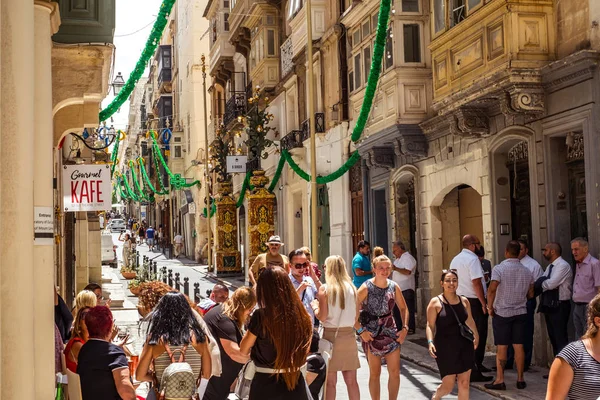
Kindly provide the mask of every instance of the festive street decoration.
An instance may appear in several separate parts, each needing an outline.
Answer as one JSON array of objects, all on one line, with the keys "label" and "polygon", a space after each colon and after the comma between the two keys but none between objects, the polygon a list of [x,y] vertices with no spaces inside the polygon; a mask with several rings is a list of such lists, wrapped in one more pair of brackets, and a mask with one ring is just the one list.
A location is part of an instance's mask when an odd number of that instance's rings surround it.
[{"label": "festive street decoration", "polygon": [[248,150],[248,160],[258,159],[260,164],[260,159],[267,159],[268,153],[264,151],[273,145],[273,141],[267,138],[268,133],[275,129],[268,124],[274,119],[273,114],[269,113],[267,109],[269,105],[269,98],[263,95],[259,86],[256,85],[253,96],[248,99],[248,111],[245,116],[238,117],[239,122],[244,124],[247,138],[244,142]]},{"label": "festive street decoration", "polygon": [[150,59],[154,54],[164,30],[167,24],[169,15],[176,0],[163,0],[158,15],[144,49],[135,67],[124,86],[110,104],[103,110],[99,113],[99,120],[104,121],[111,117],[123,104],[130,96],[136,84],[143,74],[147,64]]},{"label": "festive street decoration", "polygon": [[164,195],[168,194],[168,189],[167,191],[164,187],[161,191],[157,191],[154,186],[150,180],[146,170],[145,167],[145,161],[143,157],[139,157],[137,160],[140,169],[146,186],[155,194]]},{"label": "festive street decoration", "polygon": [[265,177],[265,170],[257,170],[252,173],[250,180],[250,184],[254,187],[252,191],[248,196],[248,232],[249,248],[248,253],[250,265],[258,254],[263,253],[267,250],[265,243],[274,232],[274,215],[275,195],[267,190],[266,186],[269,182],[269,178]]},{"label": "festive street decoration", "polygon": [[222,124],[217,130],[215,135],[215,139],[209,147],[210,154],[211,156],[212,168],[211,172],[215,172],[217,175],[217,181],[221,183],[231,181],[231,175],[227,171],[227,156],[233,154],[233,144],[230,135]]},{"label": "festive street decoration", "polygon": [[230,274],[238,274],[242,272],[241,266],[240,253],[237,248],[238,229],[236,203],[231,195],[232,191],[232,186],[230,182],[221,182],[219,190],[220,197],[216,200],[216,207],[217,219],[215,240],[217,275]]}]

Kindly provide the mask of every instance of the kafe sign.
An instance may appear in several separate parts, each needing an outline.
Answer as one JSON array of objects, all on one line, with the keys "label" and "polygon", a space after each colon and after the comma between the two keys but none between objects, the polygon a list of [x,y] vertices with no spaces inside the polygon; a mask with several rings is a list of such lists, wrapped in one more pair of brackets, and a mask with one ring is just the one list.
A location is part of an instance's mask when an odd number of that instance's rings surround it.
[{"label": "kafe sign", "polygon": [[112,190],[109,164],[101,164],[99,165],[67,165],[63,167],[63,208],[65,212],[88,211],[99,211],[111,209],[111,196]]}]

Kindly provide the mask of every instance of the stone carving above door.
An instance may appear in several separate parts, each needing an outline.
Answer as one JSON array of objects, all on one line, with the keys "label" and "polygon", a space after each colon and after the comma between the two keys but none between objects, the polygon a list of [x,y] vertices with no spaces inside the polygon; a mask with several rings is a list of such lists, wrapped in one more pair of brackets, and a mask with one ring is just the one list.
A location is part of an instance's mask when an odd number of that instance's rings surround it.
[{"label": "stone carving above door", "polygon": [[393,145],[388,147],[374,147],[368,152],[367,165],[369,167],[378,167],[387,169],[391,169],[395,168],[395,155]]},{"label": "stone carving above door", "polygon": [[458,108],[452,117],[454,120],[450,125],[450,132],[455,135],[470,137],[484,137],[489,136],[489,120],[485,110],[473,108]]},{"label": "stone carving above door", "polygon": [[531,86],[522,87],[516,86],[507,90],[504,95],[500,97],[500,105],[502,113],[507,116],[516,116],[520,115],[531,116],[537,116],[545,112],[545,106],[543,88],[539,87]]}]

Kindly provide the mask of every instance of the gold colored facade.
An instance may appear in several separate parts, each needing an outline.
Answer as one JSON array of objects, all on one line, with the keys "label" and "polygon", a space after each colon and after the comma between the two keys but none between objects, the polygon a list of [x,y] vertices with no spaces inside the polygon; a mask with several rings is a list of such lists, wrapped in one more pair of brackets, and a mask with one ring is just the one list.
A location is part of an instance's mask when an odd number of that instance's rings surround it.
[{"label": "gold colored facade", "polygon": [[248,261],[250,264],[258,254],[263,253],[267,250],[266,243],[270,236],[274,234],[274,216],[273,212],[275,195],[269,192],[265,186],[269,183],[269,179],[265,175],[265,171],[260,170],[254,171],[250,182],[253,187],[252,193],[248,195],[248,236],[249,240]]}]

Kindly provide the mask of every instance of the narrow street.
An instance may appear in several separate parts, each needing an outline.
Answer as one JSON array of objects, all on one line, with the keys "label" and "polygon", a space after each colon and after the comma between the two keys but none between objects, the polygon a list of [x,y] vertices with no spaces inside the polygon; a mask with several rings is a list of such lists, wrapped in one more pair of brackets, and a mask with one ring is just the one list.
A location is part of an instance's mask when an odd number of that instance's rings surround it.
[{"label": "narrow street", "polygon": [[[112,283],[104,282],[103,287],[111,287],[117,297],[124,295],[122,307],[113,308],[116,322],[122,329],[127,329],[132,338],[130,346],[138,353],[142,350],[144,333],[138,331],[138,322],[140,318],[136,308],[138,299],[127,290],[128,281],[124,280],[117,269],[103,266],[103,277],[113,276]],[[148,250],[148,246],[144,244],[137,247],[139,253],[157,261],[159,269],[165,266],[173,271],[173,275],[178,272],[182,281],[184,277],[189,278],[190,286],[190,293],[193,293],[193,283],[199,283],[201,297],[206,297],[206,291],[211,289],[218,280],[206,273],[207,267],[182,258],[169,260],[158,251],[152,252]],[[414,399],[430,399],[440,381],[438,373],[406,360],[402,360],[400,397]],[[362,398],[369,398],[368,384],[369,376],[369,370],[366,358],[363,353],[359,352],[361,367],[358,371],[358,380]],[[341,375],[339,373],[336,399],[343,400],[348,399],[346,388]],[[498,398],[471,387],[470,399],[481,400]],[[387,399],[387,368],[383,367],[381,379],[382,400]],[[119,234],[112,233],[114,243],[118,246],[117,253],[120,266],[122,261],[122,242],[118,241]],[[231,291],[235,290],[235,286],[242,284],[241,279],[225,279]],[[444,398],[448,399],[457,399],[456,392]],[[235,395],[231,395],[229,399],[235,399]],[[113,279],[118,278],[118,283]],[[118,300],[116,304],[122,304]]]}]

